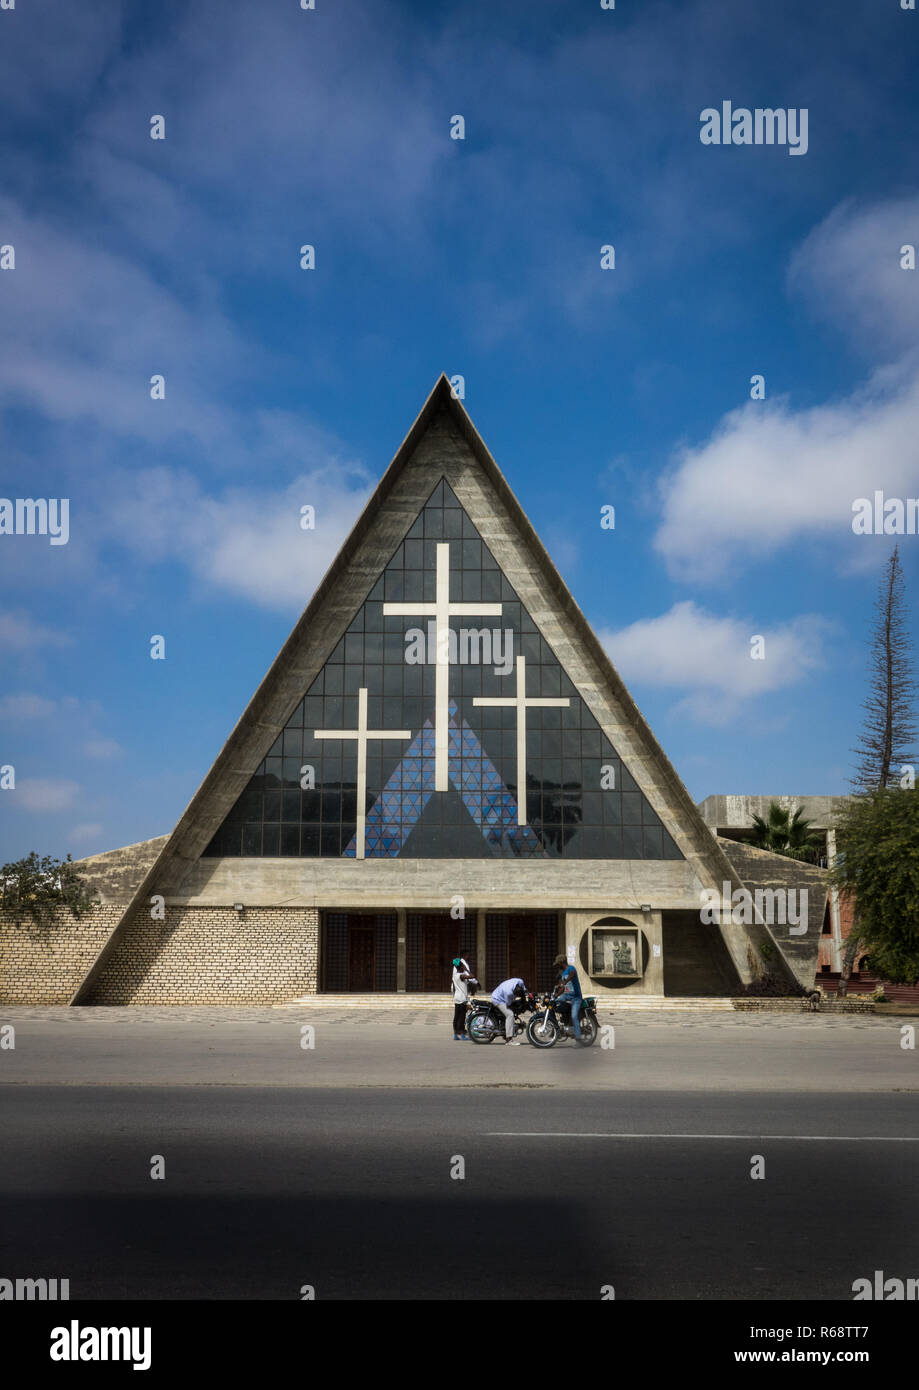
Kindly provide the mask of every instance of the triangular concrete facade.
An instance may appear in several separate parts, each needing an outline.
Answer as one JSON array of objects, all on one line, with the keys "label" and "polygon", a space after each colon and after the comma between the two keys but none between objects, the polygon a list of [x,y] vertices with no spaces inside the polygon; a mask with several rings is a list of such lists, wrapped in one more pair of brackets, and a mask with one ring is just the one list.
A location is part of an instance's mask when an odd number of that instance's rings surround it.
[{"label": "triangular concrete facade", "polygon": [[[85,1000],[127,916],[154,894],[195,902],[203,854],[441,479],[445,479],[605,735],[684,857],[681,907],[702,889],[743,886],[585,619],[445,376],[442,375],[335,560],[141,885],[124,916],[71,1002]],[[749,927],[723,923],[722,935],[741,980],[756,973],[756,948],[769,934],[757,923]],[[563,890],[578,865],[555,863]],[[347,864],[348,872],[371,872],[370,862]],[[391,902],[397,901],[397,878],[392,878]],[[382,873],[397,865],[373,865],[373,872]],[[641,894],[639,864],[631,864]],[[592,862],[593,883],[602,866]]]}]

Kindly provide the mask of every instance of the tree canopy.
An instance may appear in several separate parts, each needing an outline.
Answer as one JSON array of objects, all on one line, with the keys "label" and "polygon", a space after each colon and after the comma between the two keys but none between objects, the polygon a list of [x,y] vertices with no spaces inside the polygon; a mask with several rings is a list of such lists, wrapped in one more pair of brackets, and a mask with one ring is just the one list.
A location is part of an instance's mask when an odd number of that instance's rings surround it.
[{"label": "tree canopy", "polygon": [[750,842],[753,846],[795,859],[817,863],[824,844],[823,837],[818,833],[811,830],[809,821],[804,818],[799,807],[793,814],[774,801],[770,805],[766,819],[758,815],[753,815],[753,833]]},{"label": "tree canopy", "polygon": [[79,873],[69,853],[64,861],[48,856],[40,857],[34,851],[22,859],[5,864],[0,869],[0,913],[14,917],[20,926],[26,919],[38,927],[48,927],[57,920],[59,909],[65,908],[78,918],[91,909],[95,900],[91,890]]},{"label": "tree canopy", "polygon": [[882,788],[849,798],[837,826],[838,848],[837,861],[831,872],[831,882],[853,896],[859,950],[868,950],[872,972],[894,983],[915,984],[919,979],[919,791],[895,787]]}]

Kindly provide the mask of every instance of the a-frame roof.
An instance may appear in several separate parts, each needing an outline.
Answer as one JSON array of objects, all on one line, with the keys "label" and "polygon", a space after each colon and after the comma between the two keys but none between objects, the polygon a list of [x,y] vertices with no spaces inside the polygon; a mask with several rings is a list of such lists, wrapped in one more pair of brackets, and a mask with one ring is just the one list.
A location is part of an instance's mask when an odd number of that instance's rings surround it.
[{"label": "a-frame roof", "polygon": [[[514,533],[517,549],[563,616],[566,639],[592,673],[589,683],[616,712],[618,726],[627,731],[630,747],[619,750],[643,791],[649,790],[633,761],[640,761],[655,786],[655,807],[687,858],[695,864],[701,882],[719,886],[727,880],[737,887],[741,883],[566,585],[446,376],[442,374],[333,562],[204,779],[137,890],[128,908],[71,1002],[85,998],[129,913],[156,892],[175,892],[188,870],[197,862],[313,678],[376,579],[380,567],[403,538],[417,513],[418,495],[403,487],[411,462],[428,434],[439,432],[478,464],[480,493],[499,508]],[[484,535],[494,549],[498,541]]]}]

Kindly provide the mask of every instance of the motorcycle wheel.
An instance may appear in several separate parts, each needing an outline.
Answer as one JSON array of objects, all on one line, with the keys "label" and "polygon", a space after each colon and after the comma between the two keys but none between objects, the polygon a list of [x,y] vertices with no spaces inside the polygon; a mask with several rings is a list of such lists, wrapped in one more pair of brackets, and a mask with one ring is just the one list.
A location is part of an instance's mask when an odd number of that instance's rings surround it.
[{"label": "motorcycle wheel", "polygon": [[487,1044],[492,1042],[495,1036],[494,1031],[488,1026],[486,1018],[481,1014],[476,1014],[469,1021],[467,1027],[468,1036],[477,1044]]},{"label": "motorcycle wheel", "polygon": [[543,1012],[536,1012],[527,1023],[526,1032],[528,1042],[536,1048],[550,1048],[555,1044],[559,1036],[558,1026],[550,1015]]},{"label": "motorcycle wheel", "polygon": [[592,1013],[583,1013],[579,1019],[581,1035],[579,1039],[575,1039],[581,1047],[591,1047],[596,1040],[598,1033],[598,1026],[596,1018]]}]

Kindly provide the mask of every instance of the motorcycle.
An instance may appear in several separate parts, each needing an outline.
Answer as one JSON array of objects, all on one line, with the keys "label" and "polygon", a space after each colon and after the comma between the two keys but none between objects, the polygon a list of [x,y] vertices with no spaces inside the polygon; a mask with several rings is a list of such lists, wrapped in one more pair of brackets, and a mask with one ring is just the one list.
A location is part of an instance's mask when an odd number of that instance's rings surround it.
[{"label": "motorcycle", "polygon": [[[505,1016],[489,998],[477,999],[470,997],[467,1008],[466,1028],[469,1037],[475,1042],[481,1044],[491,1043],[497,1037],[505,1037]],[[511,1010],[515,1018],[514,1037],[525,1030],[520,1016],[536,1008],[536,997],[532,992],[528,991],[511,1002]]]},{"label": "motorcycle", "polygon": [[536,1048],[550,1048],[562,1038],[571,1037],[582,1047],[592,1046],[598,1036],[599,1028],[596,1012],[596,998],[592,996],[583,997],[579,1017],[580,1037],[576,1039],[571,1015],[571,1006],[564,996],[545,995],[542,1001],[542,1008],[533,1013],[526,1026],[527,1040]]}]

